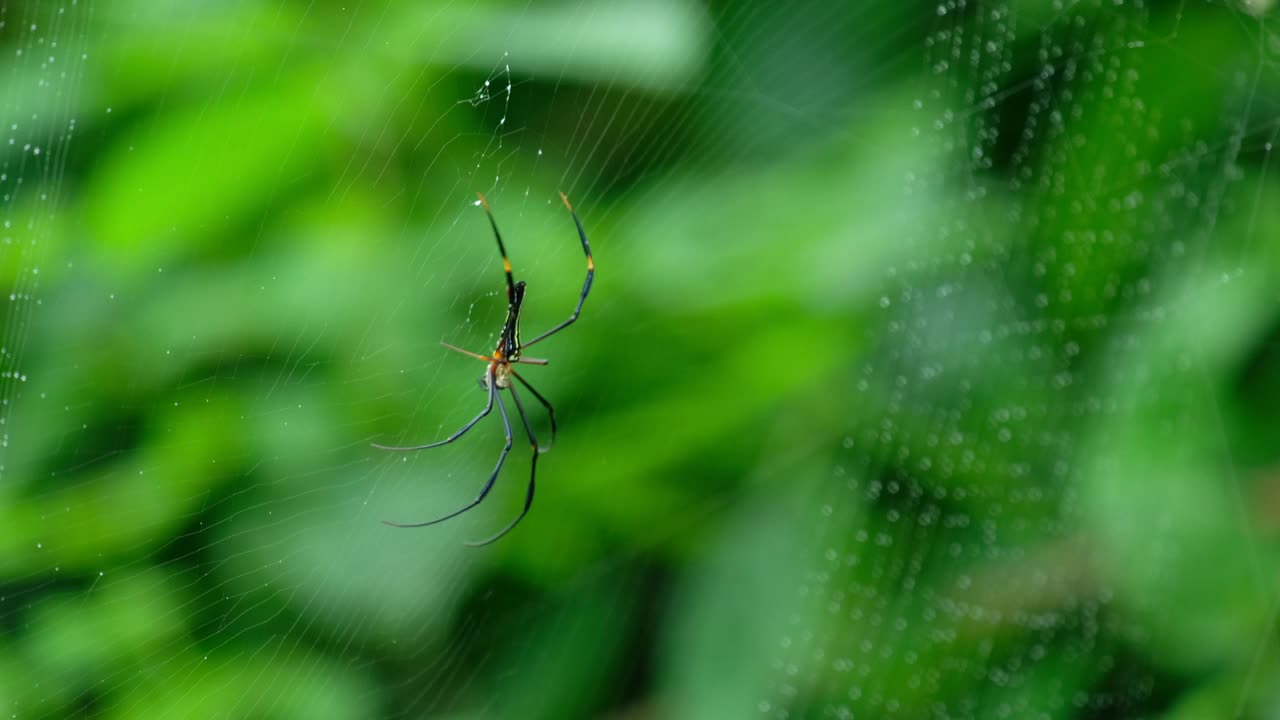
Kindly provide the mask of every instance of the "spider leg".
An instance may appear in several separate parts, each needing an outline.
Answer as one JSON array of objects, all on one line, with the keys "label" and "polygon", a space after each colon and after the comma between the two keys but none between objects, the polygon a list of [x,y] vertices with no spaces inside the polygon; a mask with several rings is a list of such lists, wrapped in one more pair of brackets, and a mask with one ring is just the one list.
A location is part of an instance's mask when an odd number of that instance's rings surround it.
[{"label": "spider leg", "polygon": [[430,521],[414,523],[400,523],[383,520],[383,523],[394,527],[407,528],[428,526],[445,521],[464,513],[480,504],[486,497],[493,487],[508,454],[512,447],[512,436],[510,423],[500,395],[494,390],[494,386],[491,382],[491,398],[497,397],[500,414],[503,419],[506,442],[495,467],[487,481],[480,492],[472,502],[458,510]]},{"label": "spider leg", "polygon": [[389,451],[414,451],[439,447],[454,442],[490,413],[493,407],[495,395],[495,386],[492,367],[486,373],[490,390],[487,405],[479,414],[459,430],[444,440],[422,445],[412,446],[387,446],[376,443],[370,444],[376,448]]},{"label": "spider leg", "polygon": [[476,192],[480,203],[487,215],[501,254],[503,262],[509,294],[509,299],[513,298],[515,293],[515,285],[513,277],[512,268],[501,236],[492,213],[486,199],[482,193]]},{"label": "spider leg", "polygon": [[[540,451],[534,434],[517,394],[512,386],[508,386],[520,417],[529,439],[532,451],[531,474],[524,504],[522,509],[515,519],[497,533],[481,541],[469,541],[464,544],[473,547],[481,547],[492,543],[499,539],[512,530],[526,515],[530,510],[534,497],[536,473],[536,464]],[[504,420],[506,420],[505,409],[502,404],[499,395],[499,407],[503,414]],[[510,437],[508,433],[508,450],[510,446]]]},{"label": "spider leg", "polygon": [[522,377],[513,370],[509,372],[513,376],[532,393],[537,400],[546,408],[550,419],[551,439],[550,444],[545,448],[539,448],[539,452],[545,452],[551,449],[554,444],[556,435],[556,421],[554,409],[550,402]]},{"label": "spider leg", "polygon": [[475,358],[485,361],[493,361],[490,357],[471,352],[453,345],[442,342],[440,344],[444,347],[469,356]]},{"label": "spider leg", "polygon": [[522,348],[528,347],[556,333],[572,324],[577,320],[592,285],[594,272],[594,264],[587,237],[580,220],[562,191],[561,199],[570,212],[578,232],[587,262],[587,273],[583,288],[574,311],[568,319],[522,345]]}]

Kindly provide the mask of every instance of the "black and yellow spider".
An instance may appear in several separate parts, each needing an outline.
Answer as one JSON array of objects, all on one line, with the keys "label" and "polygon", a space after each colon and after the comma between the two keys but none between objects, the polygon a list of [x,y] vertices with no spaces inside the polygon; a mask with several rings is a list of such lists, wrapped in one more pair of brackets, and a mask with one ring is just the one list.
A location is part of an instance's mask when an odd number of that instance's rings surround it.
[{"label": "black and yellow spider", "polygon": [[471,546],[482,546],[496,541],[515,527],[528,513],[534,497],[537,459],[539,454],[550,449],[540,447],[512,382],[512,377],[526,388],[547,410],[550,418],[551,440],[554,444],[556,429],[554,410],[551,403],[514,370],[514,364],[546,365],[548,360],[521,357],[523,350],[561,331],[576,321],[592,285],[594,265],[587,237],[580,220],[563,192],[559,195],[573,218],[587,260],[587,274],[577,305],[569,318],[527,342],[521,343],[519,321],[527,283],[514,280],[511,265],[495,220],[484,195],[477,192],[479,202],[486,212],[501,254],[506,277],[508,300],[508,312],[497,346],[491,356],[478,354],[444,343],[445,347],[489,363],[480,381],[489,396],[486,407],[473,419],[446,439],[425,445],[397,447],[374,444],[376,448],[391,451],[418,451],[447,445],[458,439],[492,411],[496,399],[504,427],[506,442],[492,473],[476,498],[463,508],[433,520],[414,523],[383,522],[396,527],[421,527],[439,523],[457,516],[479,505],[491,491],[512,445],[511,426],[500,391],[509,390],[529,439],[532,450],[531,473],[523,508],[517,517],[498,533],[482,541],[465,543]]}]

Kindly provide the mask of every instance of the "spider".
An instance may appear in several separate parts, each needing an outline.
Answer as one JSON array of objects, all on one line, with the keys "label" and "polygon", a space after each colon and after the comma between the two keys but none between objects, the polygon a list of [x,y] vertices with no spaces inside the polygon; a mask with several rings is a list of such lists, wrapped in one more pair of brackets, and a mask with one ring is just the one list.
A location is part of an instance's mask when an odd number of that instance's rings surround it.
[{"label": "spider", "polygon": [[537,458],[551,448],[539,446],[512,379],[524,387],[546,408],[550,421],[551,443],[555,441],[556,425],[554,409],[550,402],[522,377],[514,368],[515,364],[546,365],[549,360],[521,357],[525,349],[565,329],[577,320],[592,285],[594,265],[587,237],[581,222],[563,191],[559,196],[573,218],[587,262],[586,278],[576,306],[569,318],[523,344],[520,338],[520,316],[527,283],[514,280],[511,264],[496,222],[483,194],[476,193],[488,218],[502,258],[507,284],[508,310],[498,343],[492,355],[481,355],[444,343],[444,347],[489,363],[479,382],[489,397],[486,406],[479,414],[446,439],[428,444],[402,447],[373,444],[375,448],[390,451],[418,451],[447,445],[457,440],[491,412],[496,401],[504,427],[506,442],[495,466],[487,481],[473,501],[460,509],[430,521],[412,523],[382,522],[395,527],[422,527],[439,523],[458,516],[479,505],[491,491],[512,446],[511,425],[500,390],[508,390],[529,440],[532,451],[531,473],[522,510],[512,522],[495,534],[481,541],[467,542],[468,546],[479,547],[492,543],[511,531],[528,513],[534,497]]}]

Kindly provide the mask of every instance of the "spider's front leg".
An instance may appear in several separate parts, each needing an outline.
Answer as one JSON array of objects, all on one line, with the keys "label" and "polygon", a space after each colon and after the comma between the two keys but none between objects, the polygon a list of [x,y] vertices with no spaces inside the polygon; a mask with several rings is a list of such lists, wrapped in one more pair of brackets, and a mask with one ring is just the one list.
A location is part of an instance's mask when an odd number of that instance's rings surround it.
[{"label": "spider's front leg", "polygon": [[[490,386],[487,405],[481,412],[469,422],[455,433],[444,440],[422,445],[412,446],[387,446],[372,442],[373,447],[388,451],[414,451],[428,449],[449,444],[456,441],[492,411],[495,398],[495,390]],[[491,386],[493,383],[486,383],[486,379],[493,371],[491,367],[487,372],[481,382]]]},{"label": "spider's front leg", "polygon": [[[479,547],[495,542],[513,529],[526,516],[530,509],[534,498],[536,475],[536,465],[540,451],[534,434],[515,389],[508,382],[507,387],[516,406],[517,411],[528,436],[532,452],[530,476],[523,507],[517,517],[501,530],[495,534],[481,541],[466,542],[465,544],[472,547]],[[509,422],[504,408],[500,394],[498,398],[499,408],[505,423]],[[509,424],[507,424],[507,440],[506,449],[510,449],[512,441]],[[488,492],[489,486],[486,486],[484,493]]]},{"label": "spider's front leg", "polygon": [[[383,523],[394,527],[408,528],[428,526],[442,522],[458,516],[479,505],[487,496],[495,485],[496,480],[513,445],[511,426],[502,401],[495,387],[490,385],[490,407],[496,398],[504,426],[505,438],[505,445],[491,474],[482,489],[472,502],[453,512],[429,521],[412,523],[400,523],[383,520]],[[486,544],[492,541],[495,537],[481,544]]]}]

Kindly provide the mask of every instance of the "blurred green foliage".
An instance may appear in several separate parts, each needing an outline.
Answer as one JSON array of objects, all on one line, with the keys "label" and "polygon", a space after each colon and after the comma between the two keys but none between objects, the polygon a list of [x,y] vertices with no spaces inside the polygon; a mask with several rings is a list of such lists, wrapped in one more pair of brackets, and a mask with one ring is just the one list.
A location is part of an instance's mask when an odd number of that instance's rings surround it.
[{"label": "blurred green foliage", "polygon": [[[233,2],[103,4],[5,3],[0,75],[11,141],[3,154],[0,277],[9,289],[0,375],[0,707],[14,717],[1261,718],[1280,715],[1277,570],[1280,510],[1279,262],[1275,23],[1266,4],[1051,2],[696,5],[682,0],[520,4]],[[541,463],[535,509],[511,536],[482,551],[461,546],[515,516],[529,469],[518,442],[491,499],[461,519],[416,531],[379,523],[430,519],[472,499],[503,442],[495,419],[452,446],[410,456],[378,453],[370,442],[430,442],[456,429],[482,407],[478,364],[437,345],[491,348],[504,313],[500,266],[474,192],[486,192],[528,293],[525,336],[565,317],[582,282],[582,255],[556,191],[572,197],[596,249],[597,281],[580,323],[537,349],[553,361],[527,375],[556,405],[562,434]]]}]

